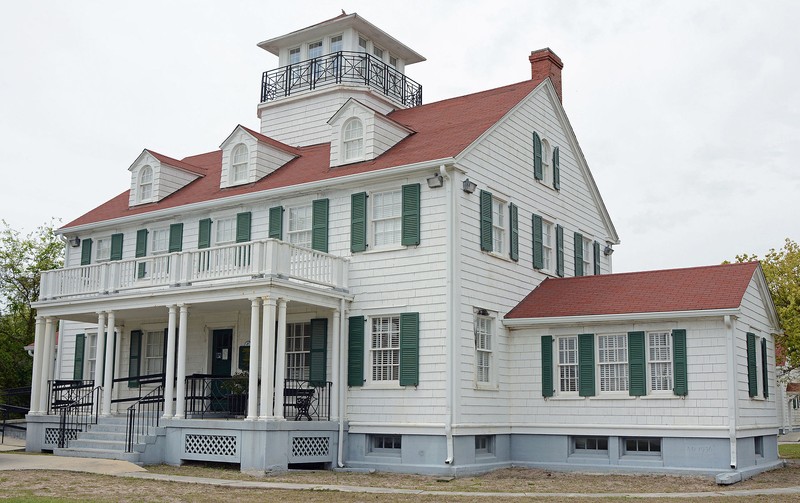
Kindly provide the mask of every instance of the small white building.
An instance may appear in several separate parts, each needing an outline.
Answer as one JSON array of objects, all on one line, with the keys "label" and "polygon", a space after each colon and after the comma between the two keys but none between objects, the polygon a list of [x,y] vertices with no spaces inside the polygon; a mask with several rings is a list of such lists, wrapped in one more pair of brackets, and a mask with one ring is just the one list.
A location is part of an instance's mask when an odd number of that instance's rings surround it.
[{"label": "small white building", "polygon": [[[696,317],[657,320],[638,307],[639,290],[618,298],[628,317],[595,311],[576,328],[572,318],[524,316],[527,295],[538,285],[601,281],[612,277],[611,254],[619,239],[561,103],[561,60],[548,48],[530,54],[532,79],[469,95],[422,105],[422,86],[406,75],[407,67],[425,58],[354,13],[329,20],[258,44],[279,58],[280,67],[263,73],[259,132],[237,124],[216,150],[178,160],[146,149],[130,164],[130,188],[59,229],[68,243],[64,268],[43,274],[38,315],[28,450],[132,459],[141,463],[207,460],[238,463],[243,470],[260,471],[313,464],[455,475],[517,464],[559,466],[658,471],[721,471],[775,465],[778,421],[774,397],[742,397],[741,372],[726,369],[744,356],[728,352],[749,330],[765,341],[761,380],[774,387],[774,309],[762,297],[761,318],[728,305],[712,319],[690,309]],[[679,398],[665,397],[680,375],[664,376],[656,396],[624,397],[622,373],[611,395],[600,389],[607,378],[595,373],[597,396],[542,396],[541,339],[596,334],[598,347],[606,333],[671,333],[686,329],[689,386]],[[626,433],[635,417],[635,440],[650,449],[648,456],[631,455]],[[750,263],[748,295],[762,294],[760,268]],[[592,462],[579,462],[572,451],[593,443]],[[57,364],[51,362],[57,326],[61,334]],[[717,296],[721,286],[705,281],[706,295]],[[732,444],[730,459],[720,453],[726,438]],[[588,387],[589,371],[584,367],[577,381]],[[660,412],[676,415],[672,421],[654,419]],[[688,453],[712,451],[708,459]],[[717,345],[702,346],[705,336]]]}]

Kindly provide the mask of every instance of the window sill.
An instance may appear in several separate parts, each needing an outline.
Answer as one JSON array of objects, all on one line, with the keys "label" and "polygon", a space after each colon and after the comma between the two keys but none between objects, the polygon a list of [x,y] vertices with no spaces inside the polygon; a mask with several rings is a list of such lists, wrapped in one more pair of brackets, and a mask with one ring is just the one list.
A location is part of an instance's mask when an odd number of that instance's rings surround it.
[{"label": "window sill", "polygon": [[538,179],[535,180],[541,185],[557,193],[560,193],[560,190],[553,187],[553,183],[552,180]]},{"label": "window sill", "polygon": [[506,254],[490,251],[483,250],[484,253],[488,255],[507,262],[513,263],[516,261],[514,261]]},{"label": "window sill", "polygon": [[[398,245],[393,245],[371,248],[369,248],[363,252],[360,252],[360,254],[367,255],[372,254],[376,254],[386,252],[398,251],[407,249],[408,247],[403,245],[397,244]],[[359,252],[355,253],[359,255]]]},{"label": "window sill", "polygon": [[608,394],[606,395],[602,395],[587,397],[590,400],[634,400],[640,397],[632,396],[628,394]]},{"label": "window sill", "polygon": [[685,398],[685,397],[674,395],[674,393],[654,393],[647,395],[639,397],[644,400],[675,400]]},{"label": "window sill", "polygon": [[589,397],[585,397],[576,395],[574,396],[568,395],[566,396],[557,396],[549,397],[545,400],[548,401],[582,401],[587,399]]},{"label": "window sill", "polygon": [[495,391],[495,392],[499,391],[499,386],[495,383],[475,383],[474,385],[474,389],[476,390],[489,391]]},{"label": "window sill", "polygon": [[401,386],[398,381],[368,381],[360,388],[364,389],[375,390],[392,390],[396,389],[398,390],[407,388],[407,386]]}]

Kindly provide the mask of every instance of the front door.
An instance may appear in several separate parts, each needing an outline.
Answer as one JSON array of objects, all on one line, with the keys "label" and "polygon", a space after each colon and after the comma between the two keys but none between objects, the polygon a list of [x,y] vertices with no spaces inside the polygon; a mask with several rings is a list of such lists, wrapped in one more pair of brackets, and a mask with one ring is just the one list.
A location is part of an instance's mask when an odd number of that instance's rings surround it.
[{"label": "front door", "polygon": [[[212,357],[211,374],[216,377],[231,377],[232,345],[232,329],[220,329],[212,331]],[[227,409],[226,392],[225,388],[221,383],[225,381],[212,380],[211,387],[211,410],[218,411]]]}]

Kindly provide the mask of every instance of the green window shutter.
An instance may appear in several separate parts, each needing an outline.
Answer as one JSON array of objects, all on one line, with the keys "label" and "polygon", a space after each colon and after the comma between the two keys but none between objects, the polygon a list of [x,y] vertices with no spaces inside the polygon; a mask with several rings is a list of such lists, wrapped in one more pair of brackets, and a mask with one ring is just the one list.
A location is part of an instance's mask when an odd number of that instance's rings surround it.
[{"label": "green window shutter", "polygon": [[92,248],[92,238],[86,238],[81,241],[81,265],[87,265],[91,264]]},{"label": "green window shutter", "polygon": [[559,147],[554,147],[553,154],[553,186],[555,190],[560,190],[560,174]]},{"label": "green window shutter", "polygon": [[183,233],[183,223],[179,223],[175,224],[170,224],[168,252],[178,252],[182,251]]},{"label": "green window shutter", "polygon": [[600,265],[600,243],[596,241],[593,244],[593,272],[595,276],[601,274]]},{"label": "green window shutter", "polygon": [[416,183],[402,186],[402,197],[401,244],[405,246],[415,246],[420,244],[420,184]]},{"label": "green window shutter", "polygon": [[647,394],[646,375],[645,334],[642,331],[628,332],[628,354],[629,376],[629,392],[630,396],[643,396]]},{"label": "green window shutter", "polygon": [[402,386],[417,386],[419,382],[419,313],[401,313],[400,318],[400,355],[399,384]]},{"label": "green window shutter", "polygon": [[76,334],[75,345],[74,362],[73,377],[74,380],[82,380],[83,378],[84,357],[85,349],[85,334]]},{"label": "green window shutter", "polygon": [[365,192],[351,194],[351,252],[355,253],[365,251],[367,247],[367,193]]},{"label": "green window shutter", "polygon": [[141,229],[137,231],[136,238],[136,243],[135,256],[137,258],[146,256],[147,252],[148,229]]},{"label": "green window shutter", "polygon": [[515,204],[511,203],[509,205],[510,240],[510,258],[515,261],[518,261],[519,257],[519,242],[518,219],[518,208]]},{"label": "green window shutter", "polygon": [[480,194],[480,242],[481,250],[486,251],[492,251],[493,247],[492,224],[493,224],[492,205],[492,195],[490,192],[482,190]]},{"label": "green window shutter", "polygon": [[349,316],[348,337],[348,386],[353,387],[359,387],[363,385],[363,369],[365,325],[366,319],[362,316]]},{"label": "green window shutter", "polygon": [[553,336],[541,336],[541,346],[542,363],[541,367],[542,375],[542,397],[552,397],[554,393],[553,378]]},{"label": "green window shutter", "polygon": [[556,225],[556,272],[559,277],[564,277],[564,242],[563,229],[560,225]]},{"label": "green window shutter", "polygon": [[110,260],[121,260],[123,252],[123,233],[118,233],[116,234],[112,234],[111,239]]},{"label": "green window shutter", "polygon": [[312,201],[312,249],[328,253],[328,229],[329,207],[329,199],[325,198]]},{"label": "green window shutter", "polygon": [[542,218],[539,216],[534,214],[532,217],[533,250],[533,267],[537,269],[542,269],[544,265],[543,254],[543,227]]},{"label": "green window shutter", "polygon": [[534,171],[534,175],[535,179],[539,180],[543,180],[542,153],[542,149],[541,140],[537,132],[533,132],[533,151]]},{"label": "green window shutter", "polygon": [[583,238],[582,234],[576,232],[574,235],[574,276],[584,276],[583,263]]},{"label": "green window shutter", "polygon": [[761,350],[762,372],[763,396],[765,399],[769,397],[768,384],[768,376],[767,353],[767,342],[765,338],[761,340]]},{"label": "green window shutter", "polygon": [[210,248],[211,238],[211,229],[212,221],[210,218],[206,218],[199,221],[198,238],[198,249]]},{"label": "green window shutter", "polygon": [[579,370],[579,396],[595,396],[595,363],[594,340],[594,334],[578,334],[578,349],[579,354],[578,358]]},{"label": "green window shutter", "polygon": [[328,318],[319,318],[311,320],[310,352],[309,375],[309,380],[312,386],[325,386],[327,379],[326,367],[327,365],[327,336]]},{"label": "green window shutter", "polygon": [[283,214],[284,210],[283,206],[276,206],[269,209],[269,232],[268,237],[274,239],[282,239],[282,226]]},{"label": "green window shutter", "polygon": [[129,360],[129,373],[128,388],[134,388],[139,387],[139,382],[137,378],[140,376],[141,346],[142,338],[142,330],[131,330]]},{"label": "green window shutter", "polygon": [[243,212],[237,214],[236,221],[236,242],[238,243],[247,242],[251,240],[251,212]]},{"label": "green window shutter", "polygon": [[757,374],[756,351],[755,334],[747,332],[746,337],[747,365],[748,386],[749,396],[754,397],[758,395]]},{"label": "green window shutter", "polygon": [[688,392],[687,365],[686,329],[676,329],[672,331],[673,356],[674,394],[678,396],[686,396]]}]

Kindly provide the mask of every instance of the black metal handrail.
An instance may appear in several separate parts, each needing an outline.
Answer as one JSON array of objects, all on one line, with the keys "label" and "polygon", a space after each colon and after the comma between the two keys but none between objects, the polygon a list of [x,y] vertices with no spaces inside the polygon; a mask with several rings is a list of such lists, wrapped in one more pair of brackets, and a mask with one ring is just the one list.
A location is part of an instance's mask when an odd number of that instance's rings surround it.
[{"label": "black metal handrail", "polygon": [[92,380],[51,380],[48,384],[49,399],[47,400],[48,408],[48,416],[73,403],[88,390],[94,387],[96,381]]},{"label": "black metal handrail", "polygon": [[164,408],[164,387],[163,383],[142,397],[127,409],[126,440],[126,452],[132,452],[134,443],[138,443],[140,436],[145,436],[150,434],[150,428],[158,427],[159,423],[159,419],[163,412]]},{"label": "black metal handrail", "polygon": [[247,381],[240,377],[217,376],[208,374],[194,374],[186,377],[185,417],[198,417],[202,419],[206,416],[225,417],[243,415],[247,409],[248,393]]},{"label": "black metal handrail", "polygon": [[26,431],[26,426],[12,423],[8,423],[8,419],[19,419],[24,417],[29,411],[31,387],[21,387],[19,388],[9,388],[0,390],[0,415],[2,415],[2,422],[0,425],[0,443],[4,442],[6,428]]},{"label": "black metal handrail", "polygon": [[97,386],[80,396],[73,402],[61,408],[60,413],[58,440],[57,444],[59,448],[67,448],[70,440],[77,438],[77,433],[88,429],[90,425],[97,424],[102,393],[102,386]]},{"label": "black metal handrail", "polygon": [[330,420],[330,399],[332,383],[330,381],[324,382],[313,382],[305,380],[285,379],[283,413],[284,418],[292,420]]},{"label": "black metal handrail", "polygon": [[301,91],[312,90],[322,86],[346,83],[364,84],[409,107],[422,105],[422,86],[399,71],[371,54],[359,52],[340,51],[264,72],[262,76],[261,103],[288,96]]},{"label": "black metal handrail", "polygon": [[137,394],[133,396],[128,396],[120,398],[112,399],[110,403],[115,403],[136,402],[140,400],[150,392],[143,394],[143,391],[148,391],[142,386],[154,384],[163,386],[165,381],[165,373],[160,373],[158,374],[151,374],[134,377],[122,377],[113,379],[113,386],[122,383],[136,383]]}]

